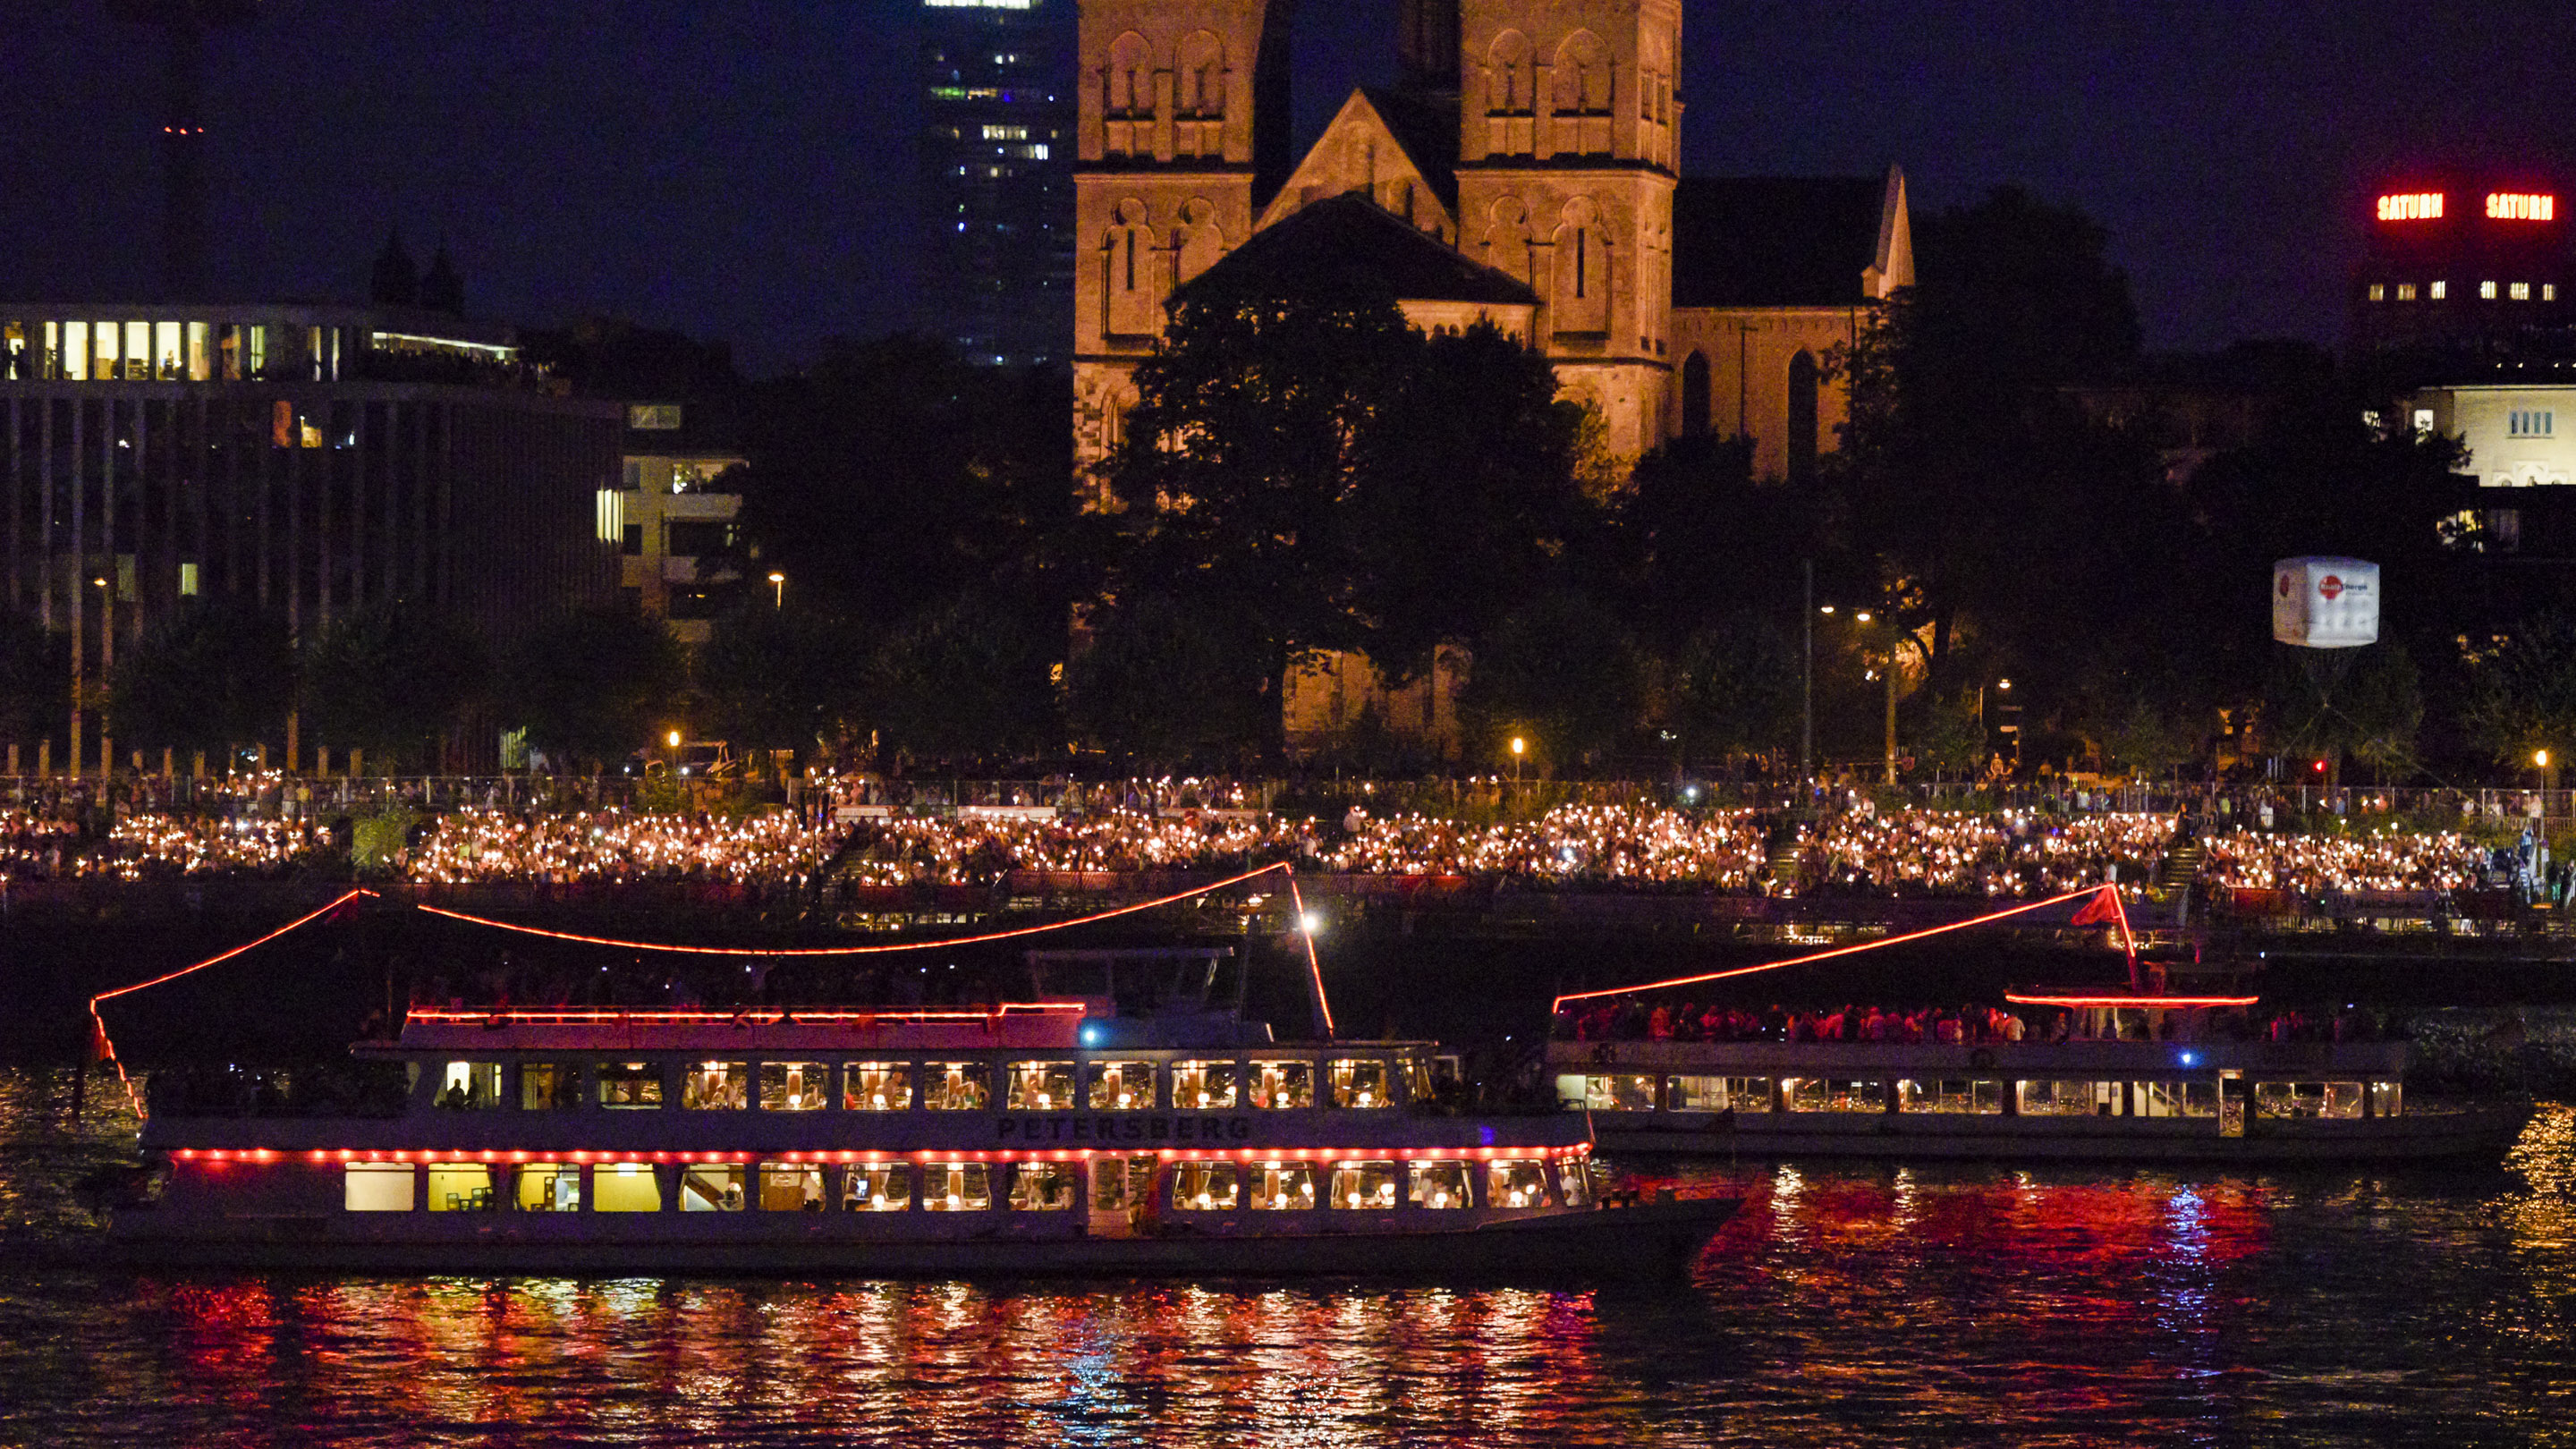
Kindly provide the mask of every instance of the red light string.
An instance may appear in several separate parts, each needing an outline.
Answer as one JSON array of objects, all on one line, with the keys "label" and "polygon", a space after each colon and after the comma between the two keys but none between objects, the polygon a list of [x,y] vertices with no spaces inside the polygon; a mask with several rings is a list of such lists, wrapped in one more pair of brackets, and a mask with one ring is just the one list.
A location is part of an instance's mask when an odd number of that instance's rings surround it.
[{"label": "red light string", "polygon": [[[2080,890],[1971,918],[1885,939],[1836,948],[1806,956],[1637,985],[1563,994],[1554,999],[1553,1010],[1561,1011],[1567,1003],[1613,996],[1623,996],[1771,971],[1879,949],[1960,930],[2043,909],[2107,891],[2117,901],[2117,888],[2107,885]],[[2124,934],[2127,928],[2124,914],[2121,919]]]},{"label": "red light string", "polygon": [[122,1085],[138,1116],[146,1115],[122,1062],[115,1051],[99,1010],[101,1002],[165,983],[227,961],[334,912],[356,898],[377,896],[374,891],[359,887],[345,893],[324,906],[247,943],[194,964],[151,979],[93,995],[87,1005],[94,1025],[94,1048],[99,1058],[115,1065]]},{"label": "red light string", "polygon": [[617,939],[558,931],[491,919],[425,904],[416,904],[421,911],[473,924],[551,939],[636,950],[731,957],[831,957],[951,948],[1059,931],[1165,906],[1237,885],[1275,871],[1292,871],[1289,862],[1277,862],[1230,878],[1146,902],[1120,907],[1071,920],[958,938],[859,946],[800,948],[742,948],[680,945]]},{"label": "red light string", "polygon": [[1336,1031],[1320,973],[1320,967],[1313,941],[1313,932],[1307,925],[1301,893],[1291,871],[1289,877],[1293,906],[1297,914],[1297,922],[1309,963],[1311,980],[1315,995],[1315,1001],[1322,1018],[1325,1040],[1330,1041],[1336,1037]]},{"label": "red light string", "polygon": [[2207,996],[2197,997],[2134,995],[2130,996],[2096,995],[2076,995],[2064,996],[2030,995],[2006,992],[2007,1003],[2050,1006],[2074,1009],[2101,1008],[2215,1008],[2251,1006],[2260,999],[2255,996]]}]

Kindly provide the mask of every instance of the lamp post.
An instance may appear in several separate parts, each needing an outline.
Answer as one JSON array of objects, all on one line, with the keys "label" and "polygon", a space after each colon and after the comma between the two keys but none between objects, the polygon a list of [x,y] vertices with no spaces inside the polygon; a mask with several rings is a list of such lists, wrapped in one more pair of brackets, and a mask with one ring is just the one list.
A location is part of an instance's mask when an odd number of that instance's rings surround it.
[{"label": "lamp post", "polygon": [[786,578],[783,572],[772,571],[767,577],[774,590],[774,609],[783,610],[783,590]]},{"label": "lamp post", "polygon": [[1523,737],[1516,735],[1509,740],[1513,771],[1512,778],[1515,787],[1521,782],[1521,761],[1526,749],[1526,743]]},{"label": "lamp post", "polygon": [[1815,610],[1813,595],[1813,565],[1811,560],[1802,560],[1802,622],[1803,644],[1802,697],[1802,728],[1799,778],[1802,790],[1810,788],[1813,780],[1813,643]]}]

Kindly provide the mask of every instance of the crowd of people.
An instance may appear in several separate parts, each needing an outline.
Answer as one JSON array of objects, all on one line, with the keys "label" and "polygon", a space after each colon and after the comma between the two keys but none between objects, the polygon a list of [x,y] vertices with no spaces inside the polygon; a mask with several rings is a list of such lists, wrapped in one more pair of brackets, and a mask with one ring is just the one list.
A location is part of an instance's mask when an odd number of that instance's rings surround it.
[{"label": "crowd of people", "polygon": [[[1533,819],[1486,822],[1351,808],[1338,817],[1225,809],[1122,807],[1082,815],[900,814],[837,822],[821,809],[773,810],[740,816],[611,808],[551,811],[472,805],[439,813],[403,813],[394,838],[366,838],[375,819],[290,809],[199,814],[156,809],[64,814],[0,807],[0,882],[95,876],[132,879],[339,872],[431,884],[686,881],[800,887],[824,877],[859,886],[989,886],[1016,872],[1224,871],[1288,861],[1313,874],[1458,878],[1507,886],[1669,890],[1745,894],[2039,898],[2107,881],[2138,888],[2152,882],[2177,848],[2197,843],[2200,885],[2304,893],[2458,891],[2496,880],[2492,852],[2462,834],[2381,828],[2305,835],[2240,828],[2201,835],[2171,813],[1885,810],[1857,795],[1814,819],[1746,809],[1683,809],[1649,804],[1560,806]],[[2534,879],[2547,877],[2545,851],[2528,850]]]}]

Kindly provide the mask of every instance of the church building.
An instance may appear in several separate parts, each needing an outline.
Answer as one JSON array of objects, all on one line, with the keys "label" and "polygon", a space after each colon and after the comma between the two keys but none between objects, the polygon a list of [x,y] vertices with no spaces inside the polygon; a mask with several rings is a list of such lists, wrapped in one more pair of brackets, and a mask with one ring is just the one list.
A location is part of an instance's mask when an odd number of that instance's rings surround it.
[{"label": "church building", "polygon": [[[1903,173],[1861,178],[1694,178],[1681,173],[1679,75],[1682,0],[1405,0],[1398,28],[1399,84],[1355,91],[1302,158],[1291,153],[1288,36],[1294,0],[1081,0],[1076,141],[1074,424],[1077,463],[1087,470],[1118,446],[1136,365],[1152,353],[1176,292],[1215,267],[1294,269],[1301,253],[1363,257],[1393,284],[1407,318],[1425,329],[1489,321],[1547,355],[1565,392],[1599,411],[1611,450],[1630,459],[1687,432],[1751,438],[1757,475],[1802,481],[1832,442],[1845,407],[1824,364],[1865,325],[1873,305],[1914,280]],[[1290,739],[1321,739],[1368,707],[1399,733],[1449,735],[1446,704],[1425,684],[1392,699],[1339,680],[1327,695],[1291,684]]]}]

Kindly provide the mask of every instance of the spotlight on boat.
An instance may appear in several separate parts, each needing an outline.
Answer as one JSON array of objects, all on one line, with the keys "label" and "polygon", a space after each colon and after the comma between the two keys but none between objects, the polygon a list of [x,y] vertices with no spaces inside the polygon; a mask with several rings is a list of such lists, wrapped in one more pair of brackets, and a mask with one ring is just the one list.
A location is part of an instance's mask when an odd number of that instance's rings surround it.
[{"label": "spotlight on boat", "polygon": [[1319,913],[1308,911],[1299,916],[1299,927],[1308,935],[1318,934],[1325,924]]},{"label": "spotlight on boat", "polygon": [[2179,1054],[2179,1064],[2185,1067],[2190,1067],[2197,1064],[2197,1053],[2190,1051],[2184,1051]]},{"label": "spotlight on boat", "polygon": [[1080,1028],[1079,1035],[1083,1046],[1087,1048],[1097,1048],[1104,1043],[1107,1031],[1097,1022],[1086,1022]]}]

